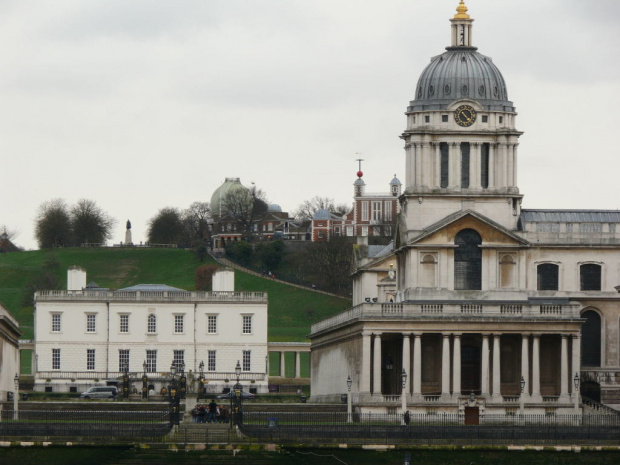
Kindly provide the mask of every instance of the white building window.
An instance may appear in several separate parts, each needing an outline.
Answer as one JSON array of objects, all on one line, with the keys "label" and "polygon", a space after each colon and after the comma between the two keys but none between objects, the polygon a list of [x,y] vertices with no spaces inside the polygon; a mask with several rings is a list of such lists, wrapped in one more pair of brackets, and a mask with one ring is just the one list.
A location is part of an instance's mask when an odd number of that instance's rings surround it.
[{"label": "white building window", "polygon": [[150,333],[156,333],[157,331],[157,319],[155,314],[152,313],[148,315],[147,320],[147,332]]},{"label": "white building window", "polygon": [[392,220],[392,202],[388,201],[384,201],[384,219],[387,223],[388,222]]},{"label": "white building window", "polygon": [[216,334],[217,332],[217,315],[208,315],[208,326],[207,330],[209,334]]},{"label": "white building window", "polygon": [[243,359],[242,370],[248,373],[251,369],[251,351],[249,350],[244,350],[243,353]]},{"label": "white building window", "polygon": [[376,236],[380,236],[381,234],[381,227],[379,226],[374,226],[373,229],[373,235]]},{"label": "white building window", "polygon": [[147,372],[152,373],[157,372],[157,350],[146,350],[146,368]]},{"label": "white building window", "polygon": [[95,370],[95,349],[87,349],[86,358],[86,369],[89,370]]},{"label": "white building window", "polygon": [[361,235],[364,236],[368,236],[368,226],[362,226],[361,231]]},{"label": "white building window", "polygon": [[243,315],[243,334],[251,334],[252,332],[252,316],[250,315]]},{"label": "white building window", "polygon": [[214,350],[209,350],[208,353],[208,357],[207,370],[210,371],[215,371],[216,369],[216,351]]},{"label": "white building window", "polygon": [[130,358],[129,353],[129,349],[119,349],[119,372],[123,372],[126,366],[128,369],[129,367]]},{"label": "white building window", "polygon": [[176,368],[178,372],[184,370],[184,350],[174,350],[173,355],[173,363]]},{"label": "white building window", "polygon": [[60,359],[60,350],[61,349],[57,348],[56,349],[52,349],[52,369],[55,370],[60,370],[61,366]]},{"label": "white building window", "polygon": [[353,226],[347,226],[346,229],[346,235],[350,237],[352,237],[354,235],[354,231]]},{"label": "white building window", "polygon": [[119,332],[122,333],[128,333],[129,331],[129,315],[127,314],[123,314],[119,315]]},{"label": "white building window", "polygon": [[52,332],[60,332],[61,330],[61,314],[59,313],[55,313],[51,315],[52,317],[52,324],[51,328]]},{"label": "white building window", "polygon": [[95,333],[96,331],[96,314],[87,314],[86,317],[87,317],[86,324],[86,332],[91,333]]},{"label": "white building window", "polygon": [[361,204],[362,210],[361,221],[368,221],[369,219],[369,205],[367,201],[362,201]]},{"label": "white building window", "polygon": [[373,201],[372,204],[372,220],[379,221],[381,220],[381,201]]},{"label": "white building window", "polygon": [[184,315],[174,315],[174,332],[178,334],[183,333],[184,331]]}]

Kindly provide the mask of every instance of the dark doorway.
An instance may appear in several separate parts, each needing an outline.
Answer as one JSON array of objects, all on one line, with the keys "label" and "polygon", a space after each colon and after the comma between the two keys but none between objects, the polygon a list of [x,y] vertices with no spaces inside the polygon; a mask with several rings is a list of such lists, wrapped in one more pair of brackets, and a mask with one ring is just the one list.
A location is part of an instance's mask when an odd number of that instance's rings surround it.
[{"label": "dark doorway", "polygon": [[592,310],[589,310],[580,315],[587,320],[582,327],[581,352],[581,365],[588,367],[600,367],[601,363],[601,319],[598,313]]},{"label": "dark doorway", "polygon": [[467,394],[472,392],[480,394],[481,388],[480,383],[481,379],[480,347],[473,344],[473,340],[472,343],[467,343],[463,340],[464,344],[461,349],[461,391]]},{"label": "dark doorway", "polygon": [[601,403],[601,393],[600,386],[597,382],[593,381],[585,381],[582,385],[580,390],[582,396],[597,402]]}]

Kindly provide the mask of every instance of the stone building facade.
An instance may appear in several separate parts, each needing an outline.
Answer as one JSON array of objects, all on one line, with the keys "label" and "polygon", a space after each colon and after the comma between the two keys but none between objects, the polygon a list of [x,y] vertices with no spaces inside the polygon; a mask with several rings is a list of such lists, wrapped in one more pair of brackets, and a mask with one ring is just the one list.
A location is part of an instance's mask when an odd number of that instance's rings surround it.
[{"label": "stone building facade", "polygon": [[[620,211],[583,210],[523,210],[517,181],[518,141],[522,133],[516,129],[516,109],[508,98],[505,80],[490,58],[478,53],[472,42],[472,21],[462,0],[451,22],[451,44],[443,54],[434,57],[419,78],[415,97],[407,108],[407,126],[404,132],[406,176],[405,191],[399,198],[401,208],[391,254],[364,258],[354,276],[353,308],[312,326],[312,392],[315,401],[334,399],[346,390],[346,375],[352,377],[354,401],[362,411],[399,410],[402,400],[414,412],[457,412],[472,404],[481,411],[503,414],[520,411],[549,414],[580,412],[581,395],[610,404],[620,404],[620,294]],[[381,291],[392,263],[394,267],[394,300]]]},{"label": "stone building facade", "polygon": [[0,401],[6,401],[8,392],[15,392],[15,376],[20,373],[19,340],[20,333],[17,320],[0,304]]},{"label": "stone building facade", "polygon": [[87,387],[120,378],[126,363],[132,379],[139,379],[145,369],[154,390],[158,391],[167,381],[167,376],[173,363],[178,370],[183,365],[186,373],[198,374],[200,362],[204,363],[204,374],[209,383],[209,392],[219,392],[236,381],[235,367],[238,360],[242,366],[241,382],[252,383],[258,393],[266,389],[267,381],[266,363],[267,350],[267,295],[263,293],[234,291],[234,274],[232,270],[219,271],[213,276],[213,292],[190,292],[164,285],[139,285],[115,291],[86,286],[86,271],[78,267],[71,267],[68,273],[68,291],[40,291],[35,294],[35,390],[59,391],[82,390]]}]

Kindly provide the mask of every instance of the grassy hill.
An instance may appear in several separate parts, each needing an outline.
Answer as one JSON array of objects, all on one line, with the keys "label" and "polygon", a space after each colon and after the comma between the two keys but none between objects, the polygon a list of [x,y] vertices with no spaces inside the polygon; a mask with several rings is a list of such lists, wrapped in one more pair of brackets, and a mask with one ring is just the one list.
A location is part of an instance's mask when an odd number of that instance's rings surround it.
[{"label": "grassy hill", "polygon": [[[32,307],[22,307],[24,289],[30,280],[41,273],[42,266],[48,254],[52,254],[60,264],[58,277],[66,290],[66,269],[73,264],[86,268],[88,282],[95,281],[99,286],[116,289],[137,284],[164,284],[188,290],[194,290],[194,270],[202,264],[190,251],[176,249],[74,248],[0,254],[0,301],[18,320],[25,339],[33,338]],[[256,291],[267,292],[269,297],[269,341],[307,341],[306,337],[313,322],[332,315],[351,306],[348,299],[331,297],[282,284],[271,280],[247,274],[235,270],[235,287],[237,291]]]}]

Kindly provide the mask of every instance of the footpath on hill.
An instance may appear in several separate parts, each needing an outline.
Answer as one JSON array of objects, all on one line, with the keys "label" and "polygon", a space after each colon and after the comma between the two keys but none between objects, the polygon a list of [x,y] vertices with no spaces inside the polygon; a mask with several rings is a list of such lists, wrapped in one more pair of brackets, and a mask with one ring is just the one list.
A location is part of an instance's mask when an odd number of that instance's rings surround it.
[{"label": "footpath on hill", "polygon": [[213,254],[209,254],[213,259],[220,264],[252,275],[266,280],[278,282],[286,285],[313,292],[329,296],[343,299],[347,299],[347,297],[333,293],[324,291],[311,287],[301,285],[278,279],[273,274],[271,277],[257,272],[251,269],[242,266],[224,257],[219,257]]}]

